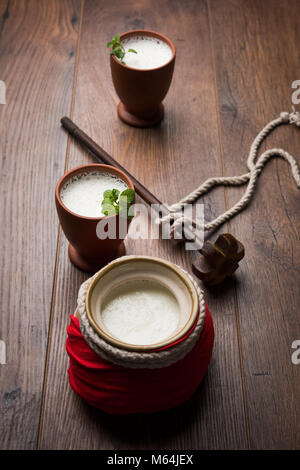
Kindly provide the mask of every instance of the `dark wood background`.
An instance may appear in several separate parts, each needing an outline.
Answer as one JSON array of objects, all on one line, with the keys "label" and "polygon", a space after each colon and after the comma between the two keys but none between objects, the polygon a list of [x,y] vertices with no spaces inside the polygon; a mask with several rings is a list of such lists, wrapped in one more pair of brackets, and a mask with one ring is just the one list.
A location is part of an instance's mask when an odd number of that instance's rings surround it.
[{"label": "dark wood background", "polygon": [[[206,289],[206,299],[214,318],[216,335],[214,354],[207,377],[193,398],[177,409],[151,416],[111,417],[89,407],[70,390],[67,378],[68,359],[65,351],[66,327],[74,310],[79,286],[88,276],[73,267],[67,258],[67,242],[59,227],[54,205],[54,187],[66,169],[91,161],[60,127],[60,116],[68,115],[166,203],[173,203],[209,176],[245,173],[247,156],[252,140],[265,123],[291,107],[292,81],[299,79],[300,45],[300,2],[293,0],[102,0],[0,0],[0,77],[7,85],[6,105],[0,105],[1,205],[1,303],[0,338],[7,343],[7,364],[0,366],[0,448],[5,449],[203,449],[292,449],[300,447],[300,367],[291,363],[291,343],[300,337],[299,310],[299,218],[299,195],[286,162],[272,161],[261,175],[257,193],[248,209],[222,228],[238,237],[246,245],[246,256],[235,278],[213,292]],[[117,98],[111,82],[106,42],[116,33],[138,28],[153,29],[164,33],[174,41],[177,49],[177,59],[172,87],[165,101],[167,115],[160,127],[146,130],[130,128],[118,120],[116,114]],[[195,255],[161,241],[127,240],[127,252],[156,255],[175,261],[189,270]],[[206,220],[210,220],[237,201],[244,189],[218,189],[204,198]],[[299,160],[300,132],[296,128],[284,126],[269,137],[263,148],[284,147]]]}]

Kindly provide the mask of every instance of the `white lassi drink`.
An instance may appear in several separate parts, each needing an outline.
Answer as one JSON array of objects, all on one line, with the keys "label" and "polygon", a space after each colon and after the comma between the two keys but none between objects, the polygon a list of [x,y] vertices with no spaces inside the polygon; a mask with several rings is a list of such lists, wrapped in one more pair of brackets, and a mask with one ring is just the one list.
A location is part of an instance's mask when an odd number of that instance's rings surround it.
[{"label": "white lassi drink", "polygon": [[[125,56],[123,60],[127,66],[137,69],[151,69],[161,67],[171,60],[173,55],[172,50],[167,43],[153,36],[135,36],[122,40],[122,44],[125,50]],[[130,48],[137,52],[136,53],[128,52]]]},{"label": "white lassi drink", "polygon": [[82,216],[99,218],[104,216],[101,205],[104,191],[110,189],[116,188],[121,192],[128,188],[124,181],[109,173],[91,172],[86,172],[73,177],[61,188],[60,195],[61,201],[70,211]]},{"label": "white lassi drink", "polygon": [[137,345],[149,345],[154,344],[169,338],[176,329],[178,325],[180,314],[180,309],[179,304],[174,294],[168,289],[158,282],[150,280],[133,280],[125,283],[112,291],[106,298],[101,308],[101,316],[106,327],[111,333],[115,337],[127,343]]}]

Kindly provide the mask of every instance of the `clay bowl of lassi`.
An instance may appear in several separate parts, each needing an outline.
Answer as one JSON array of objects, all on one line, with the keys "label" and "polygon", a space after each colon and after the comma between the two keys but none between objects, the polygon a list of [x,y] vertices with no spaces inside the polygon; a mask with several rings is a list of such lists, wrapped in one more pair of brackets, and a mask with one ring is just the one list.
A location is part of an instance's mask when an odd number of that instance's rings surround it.
[{"label": "clay bowl of lassi", "polygon": [[102,203],[105,191],[115,189],[121,193],[127,189],[135,190],[131,180],[120,170],[111,166],[102,164],[89,164],[74,168],[63,175],[57,184],[55,194],[57,213],[64,233],[69,242],[68,252],[71,262],[83,271],[94,273],[114,259],[125,254],[124,240],[129,227],[130,219],[124,218],[117,213],[112,215],[104,215]]},{"label": "clay bowl of lassi", "polygon": [[179,340],[188,333],[198,317],[199,305],[198,294],[195,285],[185,271],[169,261],[154,257],[132,255],[117,259],[99,271],[94,277],[89,287],[86,298],[86,311],[89,322],[98,335],[113,345],[123,349],[143,351],[155,350],[169,345]]},{"label": "clay bowl of lassi", "polygon": [[[175,62],[176,51],[173,42],[165,36],[159,33],[148,30],[135,30],[121,34],[120,38],[125,51],[125,55],[123,61],[119,59],[112,54],[110,57],[110,64],[113,83],[117,94],[121,100],[118,106],[118,115],[121,120],[130,125],[138,127],[150,127],[156,125],[163,119],[164,113],[164,107],[162,103],[169,89],[172,79]],[[128,52],[133,49],[136,53]]]}]

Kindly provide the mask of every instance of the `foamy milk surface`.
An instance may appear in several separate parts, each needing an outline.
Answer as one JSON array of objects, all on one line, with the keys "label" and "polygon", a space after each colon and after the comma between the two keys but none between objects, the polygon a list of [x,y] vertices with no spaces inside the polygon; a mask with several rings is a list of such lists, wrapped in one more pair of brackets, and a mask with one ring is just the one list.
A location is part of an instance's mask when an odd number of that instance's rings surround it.
[{"label": "foamy milk surface", "polygon": [[88,217],[104,217],[101,208],[101,203],[103,199],[104,190],[116,188],[121,192],[127,188],[127,185],[120,179],[108,173],[92,172],[86,172],[73,177],[61,188],[60,197],[64,205],[71,211],[79,215],[82,215]]},{"label": "foamy milk surface", "polygon": [[176,329],[179,321],[180,309],[178,302],[174,295],[166,288],[160,284],[154,281],[140,280],[135,280],[126,282],[107,296],[101,309],[101,315],[105,325],[115,337],[129,344],[142,345],[148,345],[157,343],[171,336]]},{"label": "foamy milk surface", "polygon": [[[125,56],[123,60],[127,66],[139,69],[150,69],[159,67],[170,61],[172,57],[172,50],[166,43],[154,37],[143,36],[139,37],[138,36],[126,39],[121,42],[125,50]],[[128,52],[128,49],[134,49],[137,53]]]}]

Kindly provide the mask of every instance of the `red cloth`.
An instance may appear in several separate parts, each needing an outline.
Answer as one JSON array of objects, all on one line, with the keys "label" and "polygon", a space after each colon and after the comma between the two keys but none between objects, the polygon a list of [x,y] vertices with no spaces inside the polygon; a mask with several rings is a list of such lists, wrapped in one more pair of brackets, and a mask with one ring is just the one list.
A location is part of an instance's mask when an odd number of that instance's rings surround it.
[{"label": "red cloth", "polygon": [[204,326],[198,341],[192,350],[181,360],[165,368],[149,369],[136,369],[121,367],[101,358],[89,347],[81,333],[78,319],[72,315],[70,324],[67,329],[68,335],[66,346],[67,352],[70,358],[69,381],[72,388],[76,393],[91,405],[111,414],[150,413],[161,411],[176,406],[190,398],[197,388],[206,373],[212,352],[214,340],[214,330],[212,317],[206,305],[206,317]]}]

